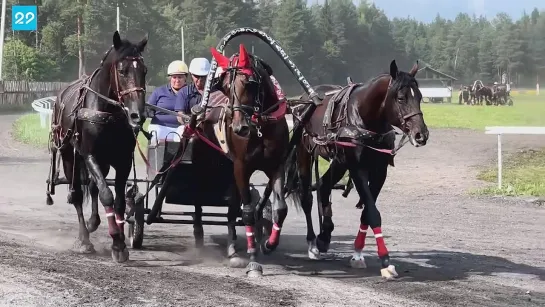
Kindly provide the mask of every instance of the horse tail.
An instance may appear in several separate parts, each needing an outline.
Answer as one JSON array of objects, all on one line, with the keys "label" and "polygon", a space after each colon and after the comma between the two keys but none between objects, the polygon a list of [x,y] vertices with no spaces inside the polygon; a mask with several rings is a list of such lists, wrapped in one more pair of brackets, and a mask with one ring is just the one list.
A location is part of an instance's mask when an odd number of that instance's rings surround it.
[{"label": "horse tail", "polygon": [[303,196],[303,188],[299,170],[300,165],[298,159],[297,148],[295,151],[287,160],[285,164],[286,183],[284,188],[285,198],[286,202],[293,207],[299,212],[303,209],[302,205],[301,200]]},{"label": "horse tail", "polygon": [[91,197],[91,192],[90,194],[91,186],[92,185],[96,185],[96,184],[92,179],[86,165],[85,164],[83,160],[82,156],[76,153],[78,159],[80,160],[78,164],[79,168],[79,172],[81,185],[81,189],[83,193],[83,195],[82,206],[83,206],[88,203]]}]

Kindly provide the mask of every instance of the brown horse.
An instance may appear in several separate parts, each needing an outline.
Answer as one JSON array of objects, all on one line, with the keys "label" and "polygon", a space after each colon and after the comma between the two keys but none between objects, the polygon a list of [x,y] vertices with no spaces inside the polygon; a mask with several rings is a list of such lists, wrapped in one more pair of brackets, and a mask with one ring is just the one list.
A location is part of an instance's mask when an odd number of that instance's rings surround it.
[{"label": "brown horse", "polygon": [[[420,108],[422,96],[415,78],[418,68],[416,63],[409,73],[398,70],[396,63],[392,61],[390,65],[390,73],[380,75],[364,84],[351,84],[341,89],[334,85],[319,85],[315,90],[325,96],[324,103],[316,109],[305,129],[306,134],[298,147],[296,167],[288,170],[288,178],[296,177],[298,181],[292,186],[287,186],[288,193],[297,192],[307,221],[307,242],[309,246],[308,254],[311,259],[319,258],[320,253],[328,250],[334,225],[332,221],[332,207],[330,199],[332,187],[345,175],[347,169],[360,197],[357,207],[361,208],[361,204],[365,204],[360,220],[360,225],[354,245],[355,252],[350,264],[355,267],[366,267],[361,252],[364,246],[366,233],[369,227],[373,230],[377,242],[378,254],[382,263],[382,275],[388,278],[397,276],[394,266],[390,265],[388,253],[381,230],[381,216],[375,204],[386,178],[388,164],[393,165],[393,154],[395,135],[392,126],[396,126],[404,132],[415,147],[424,146],[428,139],[429,133]],[[311,180],[311,168],[313,161],[317,163],[319,156],[331,161],[330,167],[320,180],[317,191],[320,218],[324,219],[320,226],[321,231],[317,239],[313,229],[311,215],[312,207]],[[293,114],[297,121],[300,111],[296,110]],[[335,96],[331,96],[332,92],[336,92]],[[315,170],[317,174],[317,164]]]},{"label": "brown horse", "polygon": [[[96,230],[100,222],[96,208],[99,198],[105,209],[109,231],[112,241],[112,258],[118,262],[128,261],[129,253],[125,243],[124,229],[126,202],[125,196],[128,177],[133,166],[133,155],[136,142],[136,134],[140,129],[144,120],[145,92],[145,78],[147,71],[141,54],[147,43],[147,37],[135,44],[127,40],[122,40],[117,30],[113,36],[113,44],[102,60],[101,66],[95,70],[91,76],[80,79],[72,83],[59,93],[53,111],[51,147],[52,147],[52,168],[50,180],[56,177],[55,167],[57,150],[60,151],[65,176],[69,186],[68,202],[73,204],[77,212],[79,223],[79,234],[78,243],[82,252],[93,252],[94,248],[89,239],[89,232]],[[85,223],[82,206],[86,196],[90,196],[93,202],[93,213],[88,225]],[[109,172],[111,166],[116,170],[115,181],[115,198],[105,179]],[[52,190],[48,191],[53,195],[55,182],[51,182]],[[48,193],[48,204],[54,203]]]},{"label": "brown horse", "polygon": [[[267,189],[272,189],[273,226],[268,239],[260,245],[264,253],[270,252],[278,246],[280,233],[284,220],[287,215],[287,207],[283,192],[285,178],[284,167],[284,158],[287,154],[289,135],[288,125],[285,118],[286,108],[286,99],[279,99],[271,77],[272,69],[262,60],[248,53],[241,43],[238,53],[229,58],[225,57],[215,49],[211,48],[212,54],[218,64],[219,70],[214,79],[214,88],[219,90],[229,98],[228,113],[226,120],[226,140],[229,150],[229,156],[233,163],[235,180],[239,196],[242,202],[242,220],[246,227],[247,249],[250,261],[247,265],[247,276],[262,276],[262,267],[257,261],[256,234],[256,208],[259,198],[252,195],[250,191],[250,178],[256,170],[263,171],[269,179]],[[229,225],[229,231],[228,254],[231,266],[238,267],[247,263],[238,256],[235,246],[236,235],[234,220]]]}]

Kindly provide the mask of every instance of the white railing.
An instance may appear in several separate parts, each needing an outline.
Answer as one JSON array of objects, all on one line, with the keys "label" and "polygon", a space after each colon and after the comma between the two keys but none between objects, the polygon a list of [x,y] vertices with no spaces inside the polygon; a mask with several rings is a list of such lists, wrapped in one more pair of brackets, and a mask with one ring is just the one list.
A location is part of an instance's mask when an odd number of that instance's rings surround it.
[{"label": "white railing", "polygon": [[[31,105],[33,109],[40,114],[40,124],[42,128],[49,127],[51,124],[52,109],[55,101],[56,101],[56,96],[52,96],[34,100]],[[291,115],[287,115],[286,117],[289,129],[293,129],[293,121]]]},{"label": "white railing", "polygon": [[40,124],[42,128],[50,127],[51,123],[51,119],[53,107],[53,105],[56,99],[56,96],[51,96],[49,97],[41,98],[33,101],[31,104],[33,109],[40,114]]},{"label": "white railing", "polygon": [[545,127],[524,127],[520,126],[516,127],[498,126],[491,127],[485,127],[485,134],[496,134],[497,136],[498,172],[498,189],[502,189],[502,142],[501,137],[503,134],[522,135],[545,135]]}]

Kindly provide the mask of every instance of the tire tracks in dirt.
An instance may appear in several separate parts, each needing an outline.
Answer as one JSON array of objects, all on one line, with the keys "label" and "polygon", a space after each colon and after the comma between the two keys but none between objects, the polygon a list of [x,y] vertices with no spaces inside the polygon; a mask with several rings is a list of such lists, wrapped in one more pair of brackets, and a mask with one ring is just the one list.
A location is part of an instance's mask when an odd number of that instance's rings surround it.
[{"label": "tire tracks in dirt", "polygon": [[[543,208],[515,199],[472,197],[466,194],[468,188],[484,184],[474,179],[476,166],[488,163],[495,157],[495,138],[478,131],[432,129],[429,144],[422,148],[404,147],[396,158],[396,168],[390,168],[388,179],[378,202],[387,244],[401,277],[395,282],[382,282],[379,276],[379,266],[372,237],[367,239],[368,270],[355,270],[347,267],[360,211],[353,208],[357,199],[354,191],[346,200],[336,191],[333,196],[335,230],[329,259],[316,262],[306,260],[305,223],[303,214],[290,207],[279,249],[272,256],[262,256],[266,276],[258,280],[247,280],[243,270],[228,269],[224,255],[226,228],[205,226],[207,251],[197,258],[193,245],[191,225],[147,225],[143,251],[131,250],[131,261],[123,266],[112,263],[109,254],[109,239],[104,224],[91,237],[98,255],[81,255],[71,251],[71,244],[77,234],[77,220],[72,206],[65,203],[66,195],[63,187],[58,189],[54,206],[45,206],[45,181],[48,165],[46,152],[15,143],[8,138],[11,124],[17,116],[0,116],[1,143],[11,145],[0,148],[0,303],[24,306],[104,306],[109,304],[148,306],[355,306],[539,306],[545,304],[545,262],[543,232],[545,217]],[[545,145],[541,137],[507,137],[504,144],[505,151]]]}]

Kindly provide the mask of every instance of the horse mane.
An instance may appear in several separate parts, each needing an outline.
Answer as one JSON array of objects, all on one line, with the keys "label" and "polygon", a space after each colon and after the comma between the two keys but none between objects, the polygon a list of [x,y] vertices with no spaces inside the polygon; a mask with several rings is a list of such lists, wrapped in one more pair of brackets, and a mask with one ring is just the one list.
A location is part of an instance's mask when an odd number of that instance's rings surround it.
[{"label": "horse mane", "polygon": [[114,46],[112,44],[110,47],[105,53],[102,59],[101,60],[101,66],[103,66],[105,62],[106,63],[110,63],[118,59],[131,56],[138,56],[142,54],[138,51],[138,46],[135,44],[126,39],[121,39],[121,44],[120,48],[116,51],[116,57],[114,58],[108,57],[112,54],[112,50],[114,50]]},{"label": "horse mane", "polygon": [[[403,87],[408,85],[412,87],[413,83],[415,85],[417,90],[419,88],[419,84],[417,80],[408,73],[403,71],[399,70],[396,79],[394,79],[391,85],[389,92],[392,93],[398,92]],[[365,82],[364,81],[364,85],[369,85],[373,83],[386,76],[390,76],[390,73],[384,72],[376,76],[372,77]]]}]

